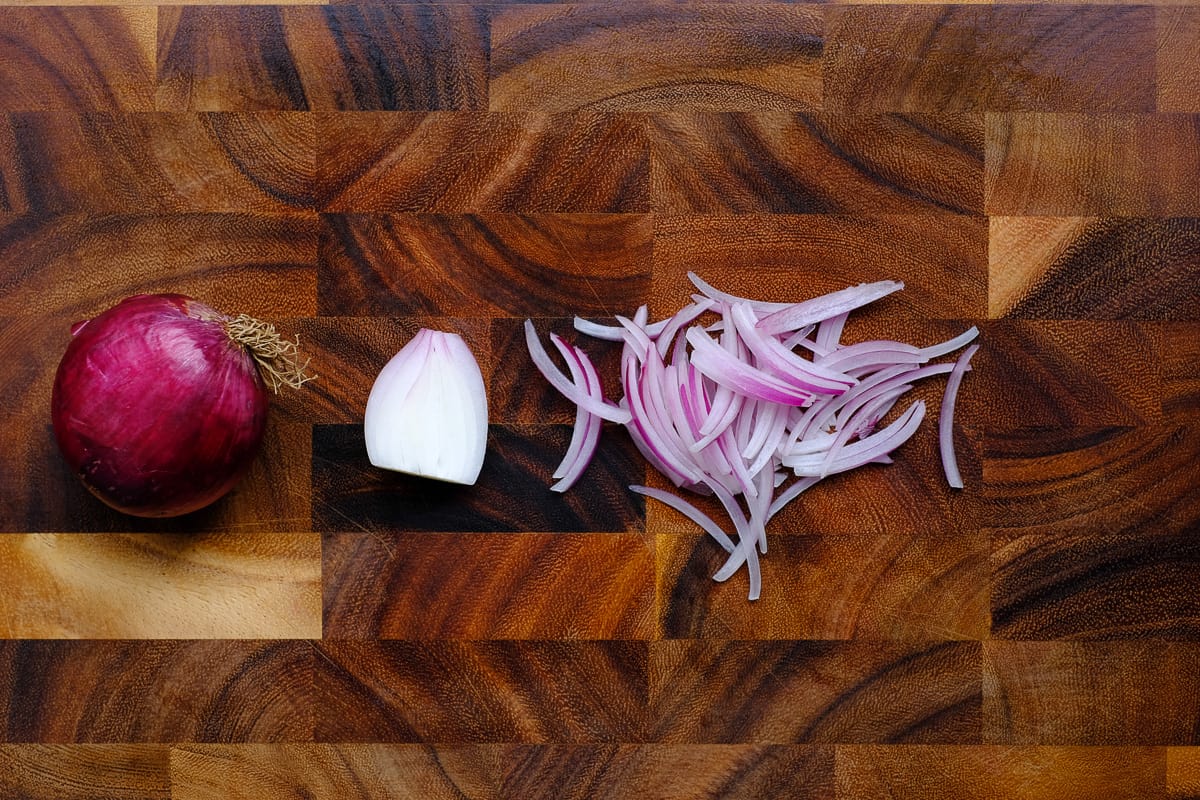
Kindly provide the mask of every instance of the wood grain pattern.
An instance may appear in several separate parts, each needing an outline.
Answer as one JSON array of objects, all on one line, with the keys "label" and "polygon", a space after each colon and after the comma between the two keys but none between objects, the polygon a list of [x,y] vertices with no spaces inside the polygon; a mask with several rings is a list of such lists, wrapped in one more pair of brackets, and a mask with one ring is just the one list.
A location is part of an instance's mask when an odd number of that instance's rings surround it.
[{"label": "wood grain pattern", "polygon": [[676,534],[657,536],[659,613],[665,638],[857,640],[930,640],[987,638],[989,631],[989,572],[986,545],[976,537],[880,535],[825,536],[777,535],[769,538],[769,552],[761,558],[764,588],[761,598],[750,606],[744,601],[748,587],[741,576],[719,585],[711,577],[724,562],[727,554],[704,534]]},{"label": "wood grain pattern", "polygon": [[730,114],[668,113],[654,115],[650,128],[652,208],[661,212],[896,213],[947,210],[960,213],[980,213],[983,205],[983,117],[967,114],[957,117],[791,113],[785,111]]},{"label": "wood grain pattern", "polygon": [[1155,103],[1155,18],[1152,9],[1132,5],[1116,8],[1044,5],[1018,7],[983,7],[942,5],[889,7],[870,5],[834,9],[829,15],[825,59],[826,108],[883,111],[1152,111]]},{"label": "wood grain pattern", "polygon": [[998,215],[1084,215],[1168,217],[1200,215],[1200,195],[1194,189],[1200,181],[1200,116],[1181,114],[1140,115],[1128,114],[1039,114],[989,115],[987,119],[985,173],[987,212]]},{"label": "wood grain pattern", "polygon": [[[91,6],[104,7],[111,6],[132,7],[155,6],[161,5],[155,0],[60,0],[14,0],[13,6]],[[212,0],[212,2],[201,2],[201,0],[188,0],[184,5],[304,5],[325,5],[321,0],[288,0],[283,4],[276,0],[236,0]]]},{"label": "wood grain pattern", "polygon": [[324,214],[319,275],[322,313],[354,315],[541,316],[616,312],[631,313],[644,299],[649,286],[649,263],[654,235],[650,215],[598,214],[494,214],[472,215],[398,214],[394,215]]},{"label": "wood grain pattern", "polygon": [[118,534],[29,534],[0,536],[0,569],[10,576],[0,602],[0,637],[11,639],[321,638],[321,543],[318,534],[247,535],[235,534],[122,535]]},{"label": "wood grain pattern", "polygon": [[507,742],[552,743],[613,743],[642,741],[647,701],[647,654],[645,642],[594,641],[368,642],[330,640],[319,644],[315,687],[316,739],[321,742],[356,741],[466,743]]},{"label": "wood grain pattern", "polygon": [[642,528],[645,514],[642,498],[627,491],[627,485],[644,482],[645,464],[629,440],[603,440],[589,469],[589,481],[570,494],[549,494],[549,478],[569,444],[569,426],[490,425],[488,453],[477,483],[472,487],[427,481],[371,466],[367,459],[361,425],[320,425],[313,427],[313,526],[319,530],[442,532],[636,532]]},{"label": "wood grain pattern", "polygon": [[500,795],[507,798],[552,797],[568,799],[640,797],[664,800],[686,797],[707,798],[745,798],[774,797],[818,800],[833,797],[832,774],[833,748],[816,746],[740,745],[625,745],[614,747],[593,746],[536,748],[527,746],[510,749],[505,754],[515,766],[506,772]]},{"label": "wood grain pattern", "polygon": [[[1197,0],[996,2],[359,0],[289,1],[15,0],[0,14],[0,798],[464,798],[494,800],[758,798],[1200,798],[1200,549],[1200,115]],[[978,325],[981,348],[959,394],[955,433],[966,488],[948,489],[938,460],[936,420],[944,379],[914,389],[932,413],[894,462],[825,480],[771,520],[762,599],[748,604],[746,576],[713,583],[721,550],[679,513],[629,492],[631,482],[667,488],[617,425],[605,425],[597,461],[566,496],[548,491],[576,412],[536,371],[524,347],[523,320],[585,346],[615,399],[620,348],[573,332],[573,315],[607,321],[646,305],[657,320],[689,301],[689,269],[720,288],[773,301],[799,300],[861,282],[902,279],[906,289],[854,315],[843,337],[935,343]],[[175,520],[131,520],[102,506],[61,463],[48,421],[49,392],[71,325],[136,292],[174,292],[267,320],[299,339],[319,380],[275,399],[264,452],[235,492],[207,510]],[[377,370],[422,326],[462,333],[487,380],[491,447],[477,487],[438,485],[372,468],[365,457],[361,415]]]},{"label": "wood grain pattern", "polygon": [[1167,747],[1166,788],[1166,797],[1181,800],[1200,796],[1200,748],[1191,747],[1187,748]]},{"label": "wood grain pattern", "polygon": [[1183,320],[1196,319],[1200,312],[1200,221],[1194,218],[1136,219],[1049,217],[992,217],[989,256],[989,316],[1034,319],[1144,319]]},{"label": "wood grain pattern", "polygon": [[397,4],[316,8],[279,6],[240,7],[162,6],[159,12],[157,109],[174,111],[341,110],[483,110],[487,101],[487,26],[484,14],[468,5],[436,7]]},{"label": "wood grain pattern", "polygon": [[174,292],[192,295],[229,314],[245,313],[264,319],[313,316],[317,311],[317,261],[319,230],[315,214],[86,214],[79,212],[61,215],[19,214],[0,224],[0,258],[7,267],[0,274],[0,315],[12,318],[35,316],[58,338],[37,347],[43,368],[54,369],[68,340],[70,323],[97,315],[132,293]]},{"label": "wood grain pattern", "polygon": [[[1190,0],[1153,0],[1145,5],[1157,7],[1170,7],[1192,5],[1196,5]],[[1130,5],[1124,0],[1099,0],[1099,2],[1091,3],[1070,3],[1073,5],[1094,5],[1103,7],[1112,6],[1119,6]],[[999,0],[1002,4],[1017,5],[1029,5],[1029,2],[1020,2],[1017,0]]]},{"label": "wood grain pattern", "polygon": [[664,641],[650,644],[651,740],[678,743],[915,743],[968,744],[981,742],[980,643],[948,642],[903,644],[850,642]]},{"label": "wood grain pattern", "polygon": [[1200,9],[1193,7],[1158,9],[1155,16],[1157,36],[1157,73],[1158,79],[1157,110],[1161,112],[1200,112],[1200,61],[1192,44],[1200,37]]},{"label": "wood grain pattern", "polygon": [[1200,719],[1200,650],[1195,643],[1167,641],[1150,648],[1140,642],[991,642],[984,643],[984,737],[989,744],[1125,745],[1195,745],[1197,723]]},{"label": "wood grain pattern", "polygon": [[654,542],[636,534],[412,534],[390,537],[358,533],[342,533],[325,536],[325,636],[329,638],[370,638],[415,640],[646,639],[655,637]]},{"label": "wood grain pattern", "polygon": [[425,114],[318,114],[320,142],[317,194],[320,207],[328,211],[416,211],[469,213],[490,211],[615,213],[645,211],[649,208],[648,153],[644,122],[635,116],[598,113],[563,115],[525,113],[479,114],[436,112]]},{"label": "wood grain pattern", "polygon": [[312,737],[312,645],[304,642],[262,642],[246,640],[186,641],[2,641],[0,649],[0,741],[7,743],[123,743],[311,741]]},{"label": "wood grain pattern", "polygon": [[31,421],[36,419],[43,425],[50,420],[48,402],[58,361],[69,337],[69,328],[48,324],[44,318],[30,317],[0,317],[0,407],[7,419]]},{"label": "wood grain pattern", "polygon": [[166,800],[170,799],[169,747],[162,745],[52,745],[34,744],[12,745],[0,745],[0,796],[33,800],[88,800],[100,796],[114,800]]},{"label": "wood grain pattern", "polygon": [[697,746],[648,745],[316,745],[185,745],[171,751],[171,786],[178,800],[235,800],[274,796],[298,796],[374,800],[414,793],[423,797],[483,800],[554,797],[561,800],[612,799],[635,795],[653,800],[675,800],[684,797],[756,798],[766,796],[793,798],[832,798],[833,748],[812,746],[705,745]]},{"label": "wood grain pattern", "polygon": [[1136,538],[1156,533],[1182,533],[1200,521],[1200,495],[1195,491],[1200,482],[1200,430],[1194,412],[1188,421],[1141,428],[1079,426],[1068,432],[1033,429],[986,437],[982,480],[987,503],[987,525],[1007,533],[1066,535],[1129,534]]},{"label": "wood grain pattern", "polygon": [[1163,385],[1163,412],[1168,419],[1184,419],[1193,418],[1200,407],[1200,323],[1174,323],[1160,326],[1156,330],[1160,338],[1160,367]]},{"label": "wood grain pattern", "polygon": [[37,213],[90,212],[161,212],[214,211],[266,213],[311,207],[315,165],[314,121],[305,114],[251,114],[63,113],[14,113],[0,116],[0,210]]},{"label": "wood grain pattern", "polygon": [[985,316],[987,297],[987,233],[984,219],[961,215],[656,215],[651,312],[661,317],[675,312],[687,302],[695,287],[685,278],[689,269],[703,275],[707,281],[728,291],[773,301],[793,302],[862,282],[885,278],[905,281],[905,290],[886,299],[869,310],[928,319],[967,319]]},{"label": "wood grain pattern", "polygon": [[986,433],[1002,433],[1024,428],[1066,429],[1154,423],[1161,420],[1160,377],[1157,368],[1154,328],[1129,322],[1053,321],[990,321],[981,326],[988,346],[980,352],[980,364],[976,369],[978,400],[983,407]]},{"label": "wood grain pattern", "polygon": [[681,107],[715,111],[769,108],[812,109],[821,103],[822,13],[807,7],[770,4],[747,10],[722,5],[593,4],[576,7],[549,5],[500,11],[493,16],[489,107],[493,111],[533,110],[554,112],[583,110],[626,111],[670,111]]},{"label": "wood grain pattern", "polygon": [[1162,533],[1152,522],[1135,533],[1095,532],[1053,535],[996,536],[993,543],[994,583],[992,594],[992,630],[995,637],[1038,640],[1147,638],[1189,640],[1200,638],[1200,604],[1194,591],[1196,575],[1200,575],[1200,546],[1195,539],[1196,526],[1177,534]]},{"label": "wood grain pattern", "polygon": [[1018,797],[1033,800],[1062,800],[1084,797],[1120,798],[1124,800],[1155,800],[1166,797],[1162,780],[1166,755],[1164,748],[1138,747],[928,746],[896,747],[857,745],[837,747],[837,796],[869,800],[950,800],[960,798],[999,800]]},{"label": "wood grain pattern", "polygon": [[399,796],[418,796],[441,800],[489,800],[496,797],[496,763],[500,754],[482,748],[352,744],[340,745],[297,744],[269,745],[191,745],[176,747],[171,752],[171,783],[173,800],[250,800],[267,797],[341,798],[345,800],[385,800]]},{"label": "wood grain pattern", "polygon": [[0,8],[0,47],[5,55],[0,61],[0,111],[149,111],[154,109],[154,54],[156,38],[156,12],[153,7],[139,8]]}]

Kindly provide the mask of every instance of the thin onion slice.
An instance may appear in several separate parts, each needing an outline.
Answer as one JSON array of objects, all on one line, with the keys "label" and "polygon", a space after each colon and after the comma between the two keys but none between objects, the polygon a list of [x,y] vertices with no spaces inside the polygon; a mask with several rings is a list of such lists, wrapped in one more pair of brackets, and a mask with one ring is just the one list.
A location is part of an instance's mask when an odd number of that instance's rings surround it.
[{"label": "thin onion slice", "polygon": [[[563,460],[553,475],[558,481],[549,488],[556,492],[565,492],[581,477],[592,458],[598,445],[602,426],[600,417],[587,411],[583,406],[579,406],[571,441]],[[576,385],[582,383],[590,396],[598,400],[602,398],[599,375],[584,352],[567,344],[558,336],[551,335],[551,340],[566,359]]]},{"label": "thin onion slice", "polygon": [[[583,407],[579,405],[577,412],[571,440],[562,462],[553,474],[554,479],[562,478],[567,469],[576,459],[582,447],[588,420],[595,416],[586,411]],[[575,352],[558,335],[550,334],[551,341],[563,356],[567,363],[573,382],[584,387],[588,394],[594,397],[594,393],[580,365]]]},{"label": "thin onion slice", "polygon": [[557,369],[537,337],[535,329],[531,320],[525,322],[526,343],[534,363],[549,383],[569,400],[584,408],[589,412],[607,420],[620,424],[627,423],[631,417],[628,411],[594,398],[582,388],[573,383]]},{"label": "thin onion slice", "polygon": [[693,346],[692,362],[700,372],[722,386],[742,396],[770,401],[793,406],[803,405],[812,400],[812,393],[789,384],[755,366],[751,363],[735,358],[698,328],[692,328],[686,335],[687,341]]},{"label": "thin onion slice", "polygon": [[817,323],[853,311],[903,288],[903,283],[894,281],[881,281],[847,288],[782,309],[762,319],[758,324],[762,332],[775,334],[793,331],[806,325]]},{"label": "thin onion slice", "polygon": [[[621,325],[611,326],[602,325],[576,316],[573,321],[573,325],[576,330],[592,338],[618,342],[622,341],[624,336],[624,329]],[[669,319],[650,324],[646,326],[647,333],[653,338],[657,338],[659,334],[670,320]]]},{"label": "thin onion slice", "polygon": [[656,340],[659,355],[665,358],[678,331],[685,325],[690,323],[714,306],[716,302],[705,297],[693,303],[674,316],[665,320],[665,324]]},{"label": "thin onion slice", "polygon": [[970,369],[969,364],[970,360],[979,349],[979,345],[970,346],[961,354],[949,376],[943,398],[939,419],[939,445],[940,455],[947,482],[951,487],[961,489],[964,485],[958,467],[953,438],[953,419],[958,391],[965,373]]},{"label": "thin onion slice", "polygon": [[682,498],[669,492],[649,487],[637,485],[632,485],[628,488],[635,493],[654,498],[674,509],[693,521],[707,533],[727,552],[733,552],[735,545],[728,536],[712,518]]},{"label": "thin onion slice", "polygon": [[911,437],[917,429],[925,414],[925,405],[923,401],[917,401],[906,410],[903,415],[885,428],[853,443],[845,445],[829,465],[824,465],[824,455],[790,455],[782,457],[781,462],[799,476],[823,476],[853,469],[867,464],[880,455],[888,455]]},{"label": "thin onion slice", "polygon": [[720,291],[708,284],[693,272],[688,272],[687,276],[700,292],[702,296],[721,303],[730,304],[742,302],[751,304],[756,313],[767,315],[794,307],[795,303],[760,301],[734,295]]},{"label": "thin onion slice", "polygon": [[929,362],[965,347],[979,335],[974,327],[944,342],[924,347],[888,340],[842,343],[849,313],[904,287],[896,281],[869,282],[797,303],[762,302],[723,292],[688,273],[699,292],[676,314],[651,324],[646,305],[610,326],[575,318],[575,326],[581,333],[622,344],[620,377],[624,394],[615,405],[603,399],[598,373],[584,352],[552,336],[570,371],[569,379],[550,360],[529,320],[524,327],[531,358],[550,383],[577,406],[576,424],[566,456],[555,473],[557,492],[574,483],[593,456],[603,420],[620,423],[648,462],[679,488],[715,496],[733,527],[730,535],[713,518],[675,493],[635,485],[630,490],[655,499],[684,515],[715,540],[728,555],[713,579],[726,581],[746,566],[751,601],[760,597],[762,578],[759,556],[767,554],[767,521],[827,476],[865,466],[892,464],[894,452],[918,431],[927,409],[919,400],[891,419],[893,407],[920,380],[949,373],[938,425],[942,463],[950,486],[962,486],[953,451],[953,416],[957,391],[978,345],[969,346],[954,363]]},{"label": "thin onion slice", "polygon": [[904,363],[919,364],[927,360],[918,348],[903,343],[890,341],[869,341],[839,348],[827,355],[815,359],[816,363],[826,370],[843,372],[866,367],[877,369]]},{"label": "thin onion slice", "polygon": [[936,358],[946,355],[967,345],[977,337],[979,333],[977,327],[973,326],[965,332],[944,342],[921,349],[924,360]]},{"label": "thin onion slice", "polygon": [[730,314],[736,330],[748,349],[767,371],[787,384],[810,394],[840,394],[857,381],[820,361],[809,361],[800,357],[784,346],[774,337],[765,335],[756,328],[756,321],[749,306],[743,302],[732,306]]},{"label": "thin onion slice", "polygon": [[849,316],[849,311],[834,315],[824,320],[819,324],[815,344],[823,352],[830,352],[839,345],[842,333]]}]

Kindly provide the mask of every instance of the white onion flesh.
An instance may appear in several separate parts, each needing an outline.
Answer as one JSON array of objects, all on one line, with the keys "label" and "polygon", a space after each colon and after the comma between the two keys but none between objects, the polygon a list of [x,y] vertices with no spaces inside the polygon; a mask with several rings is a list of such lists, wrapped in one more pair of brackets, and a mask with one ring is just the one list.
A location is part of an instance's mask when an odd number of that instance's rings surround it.
[{"label": "white onion flesh", "polygon": [[369,462],[381,468],[449,482],[470,485],[476,483],[484,460],[488,430],[486,390],[478,364],[465,342],[456,334],[423,329],[382,368],[372,387],[365,410],[364,435]]},{"label": "white onion flesh", "polygon": [[892,453],[916,433],[927,410],[923,401],[912,403],[882,429],[876,427],[918,380],[949,373],[939,421],[939,450],[948,485],[962,488],[954,451],[952,419],[959,385],[978,346],[969,347],[954,363],[927,363],[967,346],[979,333],[974,327],[947,341],[922,348],[896,341],[841,342],[849,313],[903,288],[902,282],[886,281],[863,284],[797,303],[762,302],[721,292],[689,272],[700,294],[676,314],[650,325],[645,305],[612,327],[575,318],[575,329],[588,336],[622,343],[621,368],[623,396],[613,405],[599,393],[599,379],[583,351],[552,338],[572,372],[569,380],[551,361],[528,320],[525,337],[534,363],[550,383],[577,406],[575,429],[567,454],[555,474],[559,492],[578,480],[594,453],[602,419],[622,424],[647,461],[679,488],[717,496],[733,526],[733,537],[702,511],[673,493],[640,486],[630,487],[634,492],[657,499],[696,523],[729,554],[713,579],[724,582],[746,565],[752,601],[762,591],[759,552],[767,553],[766,523],[786,505],[827,476],[868,465],[892,463]]}]

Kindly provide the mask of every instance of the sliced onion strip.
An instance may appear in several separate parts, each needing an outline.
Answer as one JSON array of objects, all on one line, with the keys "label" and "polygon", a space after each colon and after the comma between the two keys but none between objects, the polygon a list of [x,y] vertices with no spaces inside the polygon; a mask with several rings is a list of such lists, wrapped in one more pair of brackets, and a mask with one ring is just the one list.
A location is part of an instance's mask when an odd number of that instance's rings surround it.
[{"label": "sliced onion strip", "polygon": [[925,414],[925,405],[923,401],[917,401],[887,427],[855,442],[845,445],[830,465],[824,464],[824,455],[783,456],[782,461],[783,465],[791,468],[797,476],[824,476],[863,466],[879,456],[888,454],[906,441],[917,429]]},{"label": "sliced onion strip", "polygon": [[715,305],[715,301],[707,298],[703,298],[686,307],[678,313],[667,319],[661,333],[657,338],[656,343],[660,356],[665,358],[679,330],[699,317]]},{"label": "sliced onion strip", "polygon": [[920,351],[926,361],[935,358],[951,353],[968,344],[976,338],[979,332],[977,327],[973,326],[965,332],[944,342],[924,348]]},{"label": "sliced onion strip", "polygon": [[776,338],[762,334],[756,327],[756,322],[748,305],[741,303],[733,306],[730,313],[737,332],[750,351],[765,370],[788,385],[800,389],[809,394],[839,394],[857,381],[836,369],[832,369],[819,362],[805,360],[783,346]]},{"label": "sliced onion strip", "polygon": [[735,544],[712,518],[685,500],[672,493],[650,487],[636,485],[632,485],[628,488],[635,493],[654,498],[684,515],[698,525],[715,540],[727,552],[733,552]]},{"label": "sliced onion strip", "polygon": [[[587,411],[581,406],[577,406],[576,420],[573,429],[572,438],[562,461],[553,474],[554,479],[562,478],[569,467],[575,460],[580,452],[589,419],[595,416]],[[551,334],[550,338],[552,342],[566,360],[573,382],[577,385],[582,385],[590,396],[595,396],[579,363],[578,357],[572,348],[556,335]]]},{"label": "sliced onion strip", "polygon": [[790,405],[801,405],[813,399],[811,393],[792,386],[748,363],[732,356],[700,329],[694,328],[687,332],[687,340],[693,346],[692,362],[700,372],[718,384],[740,395]]},{"label": "sliced onion strip", "polygon": [[822,321],[817,327],[817,335],[815,343],[818,348],[825,352],[830,352],[839,345],[842,333],[849,316],[849,312],[844,312],[830,317]]},{"label": "sliced onion strip", "polygon": [[[603,340],[619,342],[623,340],[624,329],[621,325],[610,326],[597,323],[576,316],[573,321],[573,325],[576,330],[592,338]],[[646,325],[645,330],[652,338],[656,338],[670,320],[669,319]]]},{"label": "sliced onion strip", "polygon": [[875,283],[863,284],[834,292],[780,309],[759,321],[758,326],[765,333],[777,334],[796,330],[804,326],[821,322],[829,318],[848,313],[878,300],[903,288],[903,283],[894,281],[880,281]]},{"label": "sliced onion strip", "polygon": [[[588,466],[597,448],[602,426],[600,417],[589,412],[582,406],[578,406],[575,424],[568,450],[553,477],[559,480],[549,488],[553,491],[563,493],[576,483]],[[566,344],[559,336],[551,335],[551,340],[566,360],[576,384],[583,383],[590,396],[598,400],[602,399],[599,376],[590,360],[583,351]]]},{"label": "sliced onion strip", "polygon": [[957,360],[949,376],[943,398],[939,418],[939,447],[942,464],[948,484],[952,487],[961,489],[964,485],[958,467],[953,438],[953,419],[959,387],[966,372],[970,369],[969,364],[970,360],[979,349],[979,345],[973,345],[965,350]]},{"label": "sliced onion strip", "polygon": [[627,423],[631,418],[628,412],[604,401],[595,399],[580,387],[573,383],[556,368],[537,336],[532,321],[527,320],[525,324],[526,342],[534,364],[551,385],[572,402],[584,407],[587,411],[607,420],[620,424]]},{"label": "sliced onion strip", "polygon": [[715,301],[730,304],[742,302],[750,304],[754,309],[756,313],[767,315],[794,307],[797,304],[791,303],[760,301],[734,295],[720,291],[708,284],[693,272],[688,272],[687,277],[697,288],[703,296]]}]

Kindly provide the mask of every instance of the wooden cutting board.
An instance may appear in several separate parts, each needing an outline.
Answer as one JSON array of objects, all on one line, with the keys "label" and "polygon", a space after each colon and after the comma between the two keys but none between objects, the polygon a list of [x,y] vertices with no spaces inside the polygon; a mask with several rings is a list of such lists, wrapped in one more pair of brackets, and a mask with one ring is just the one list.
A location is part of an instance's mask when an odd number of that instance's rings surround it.
[{"label": "wooden cutting board", "polygon": [[[1200,793],[1200,417],[1200,6],[450,3],[386,2],[321,6],[8,7],[0,10],[0,641],[0,798],[688,798],[1195,797]],[[793,301],[862,281],[900,278],[907,289],[863,313],[849,332],[930,343],[978,324],[983,347],[960,395],[958,432],[966,489],[944,487],[932,421],[886,466],[822,482],[772,523],[761,601],[747,603],[745,574],[713,584],[721,553],[691,523],[624,487],[659,484],[621,432],[609,429],[585,481],[564,497],[547,491],[574,417],[530,366],[519,331],[523,319],[567,333],[572,315],[669,314],[687,299],[689,269],[727,291]],[[190,517],[167,522],[123,518],[90,497],[60,461],[49,429],[49,388],[70,327],[135,292],[182,292],[299,335],[320,380],[277,401],[263,455],[231,497]],[[480,483],[469,490],[382,474],[365,461],[360,417],[375,372],[422,325],[461,332],[478,355],[490,390],[491,447]],[[613,351],[586,345],[612,378]]]}]

